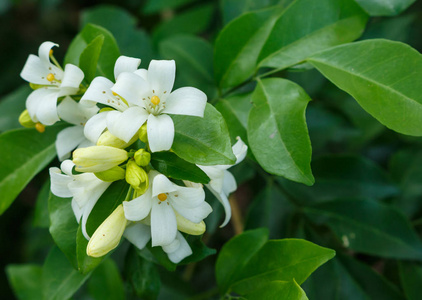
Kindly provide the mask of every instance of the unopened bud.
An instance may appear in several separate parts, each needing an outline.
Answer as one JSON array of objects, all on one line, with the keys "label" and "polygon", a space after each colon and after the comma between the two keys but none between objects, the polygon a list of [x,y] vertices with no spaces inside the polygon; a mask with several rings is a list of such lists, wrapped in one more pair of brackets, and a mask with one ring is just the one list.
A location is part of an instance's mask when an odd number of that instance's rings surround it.
[{"label": "unopened bud", "polygon": [[142,125],[138,132],[138,134],[139,138],[142,142],[147,143],[148,139],[147,134],[147,124],[145,123],[146,124]]},{"label": "unopened bud", "polygon": [[126,148],[132,144],[138,139],[138,135],[134,135],[131,140],[127,143],[124,141],[111,134],[109,131],[105,131],[99,138],[97,142],[97,146],[109,146],[122,149]]},{"label": "unopened bud", "polygon": [[94,233],[89,242],[86,251],[88,256],[95,257],[100,257],[105,255],[112,250],[117,247],[119,243],[124,231],[126,227],[127,221],[124,214],[123,206],[121,203],[113,212],[97,229]]},{"label": "unopened bud", "polygon": [[20,115],[19,118],[19,122],[23,127],[30,128],[34,128],[36,124],[37,123],[33,122],[29,114],[28,110],[24,110]]},{"label": "unopened bud", "polygon": [[126,178],[125,177],[125,170],[122,168],[118,166],[115,167],[105,171],[93,173],[99,179],[106,182],[112,182]]},{"label": "unopened bud", "polygon": [[73,163],[76,165],[75,170],[81,172],[100,172],[108,170],[117,166],[128,159],[128,153],[124,150],[118,148],[106,146],[91,146],[93,147],[81,148],[78,149],[73,152]]},{"label": "unopened bud", "polygon": [[187,219],[182,216],[175,211],[177,225],[177,229],[182,232],[192,235],[200,235],[204,233],[206,229],[206,226],[203,220],[199,223],[194,223]]},{"label": "unopened bud", "polygon": [[137,164],[138,165],[144,167],[148,165],[151,159],[151,154],[144,149],[139,149],[139,150],[135,152],[134,157],[135,161]]},{"label": "unopened bud", "polygon": [[32,83],[29,83],[29,87],[30,85],[31,89],[36,90],[40,88],[47,86],[45,85],[36,84]]},{"label": "unopened bud", "polygon": [[131,159],[131,160],[128,161],[126,168],[126,180],[135,190],[142,191],[147,189],[148,187],[149,181],[148,176],[145,170],[137,165],[135,161]]}]

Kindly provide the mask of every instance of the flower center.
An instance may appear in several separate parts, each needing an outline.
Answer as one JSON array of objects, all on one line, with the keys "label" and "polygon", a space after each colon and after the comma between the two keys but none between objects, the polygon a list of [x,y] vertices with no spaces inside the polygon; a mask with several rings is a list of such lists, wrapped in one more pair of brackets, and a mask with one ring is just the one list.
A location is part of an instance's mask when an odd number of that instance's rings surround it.
[{"label": "flower center", "polygon": [[53,73],[49,73],[46,78],[47,80],[51,82],[55,80],[55,77]]},{"label": "flower center", "polygon": [[44,125],[40,123],[36,123],[35,126],[35,128],[38,132],[43,133],[45,131],[45,127]]},{"label": "flower center", "polygon": [[167,195],[163,193],[161,193],[157,195],[158,199],[158,200],[163,201],[165,201],[167,199]]},{"label": "flower center", "polygon": [[160,102],[160,98],[158,96],[154,95],[151,99],[151,103],[154,105],[158,105]]}]

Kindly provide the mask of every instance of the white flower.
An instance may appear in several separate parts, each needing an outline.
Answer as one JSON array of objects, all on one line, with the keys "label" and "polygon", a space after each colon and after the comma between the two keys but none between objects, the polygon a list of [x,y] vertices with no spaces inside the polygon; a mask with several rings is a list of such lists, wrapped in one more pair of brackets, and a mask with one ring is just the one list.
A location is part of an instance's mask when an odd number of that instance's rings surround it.
[{"label": "white flower", "polygon": [[84,126],[87,121],[98,112],[99,108],[96,106],[87,108],[87,107],[81,105],[68,96],[57,106],[58,116],[63,120],[74,125],[64,129],[58,133],[55,144],[59,160],[61,161],[70,156],[70,152],[76,148],[85,148],[83,147],[93,146],[93,143],[87,139],[84,134]]},{"label": "white flower", "polygon": [[67,95],[72,95],[78,92],[80,84],[84,76],[83,72],[78,67],[71,64],[67,64],[64,71],[50,62],[50,54],[51,48],[58,45],[51,42],[45,42],[40,45],[38,52],[39,56],[31,55],[30,54],[20,75],[23,79],[33,84],[42,86],[30,94],[26,102],[26,107],[31,117],[34,122],[40,122],[45,125],[51,125],[60,120],[56,108],[58,98]]},{"label": "white flower", "polygon": [[126,219],[133,221],[141,221],[150,215],[152,242],[152,246],[166,246],[173,242],[176,237],[177,227],[176,212],[188,220],[194,223],[199,223],[211,213],[212,209],[209,204],[205,201],[205,194],[202,186],[194,187],[182,187],[173,183],[165,176],[155,171],[151,171],[148,175],[150,185],[147,191],[142,195],[130,201],[123,202]]},{"label": "white flower", "polygon": [[[176,114],[203,117],[207,98],[203,92],[193,87],[183,87],[172,92],[175,76],[175,61],[152,60],[148,69],[133,70],[134,64],[126,64],[127,69],[131,70],[127,72],[121,72],[118,76],[115,86],[101,78],[95,86],[91,85],[81,101],[85,102],[89,100],[106,104],[116,109],[116,111],[105,112],[97,116],[89,125],[84,133],[92,140],[98,137],[106,127],[115,136],[127,142],[134,136],[142,125],[147,121],[147,129],[149,145],[152,152],[167,150],[171,148],[174,137],[174,124],[172,120],[167,114]],[[122,64],[118,60],[115,66]],[[114,69],[123,70],[122,66]],[[128,65],[133,66],[128,69]]]},{"label": "white flower", "polygon": [[[228,198],[229,194],[235,191],[237,187],[236,181],[234,177],[227,169],[234,165],[226,165],[206,166],[198,165],[198,167],[204,171],[210,179],[210,182],[206,186],[215,196],[220,202],[223,206],[225,211],[225,219],[223,223],[220,227],[225,226],[229,221],[231,217],[231,209],[230,204]],[[245,157],[247,153],[248,148],[244,142],[238,137],[238,141],[236,143],[232,148],[233,152],[236,157],[236,161],[235,165],[241,162]]]},{"label": "white flower", "polygon": [[56,196],[64,198],[72,197],[72,201],[71,205],[77,221],[79,223],[82,217],[82,231],[85,237],[89,240],[89,237],[86,231],[86,224],[88,217],[94,206],[100,197],[112,182],[104,182],[99,179],[92,173],[86,173],[75,175],[72,174],[72,170],[75,165],[69,160],[64,160],[61,165],[61,170],[55,167],[50,168],[51,186],[51,192]]}]

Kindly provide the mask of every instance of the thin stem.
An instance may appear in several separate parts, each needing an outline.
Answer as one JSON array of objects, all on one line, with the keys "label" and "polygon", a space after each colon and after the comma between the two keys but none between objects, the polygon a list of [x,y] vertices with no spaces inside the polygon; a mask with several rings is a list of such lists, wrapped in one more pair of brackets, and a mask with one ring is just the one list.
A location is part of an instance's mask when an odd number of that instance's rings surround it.
[{"label": "thin stem", "polygon": [[238,204],[237,198],[236,198],[233,193],[230,197],[230,202],[232,213],[231,223],[235,232],[236,236],[237,235],[242,233],[244,228],[242,218],[241,211]]},{"label": "thin stem", "polygon": [[129,189],[126,196],[124,201],[128,201],[130,200],[133,189],[132,186],[129,186]]},{"label": "thin stem", "polygon": [[54,55],[50,55],[50,58],[55,65],[61,70],[63,71],[62,67],[60,65],[56,59],[55,59]]}]

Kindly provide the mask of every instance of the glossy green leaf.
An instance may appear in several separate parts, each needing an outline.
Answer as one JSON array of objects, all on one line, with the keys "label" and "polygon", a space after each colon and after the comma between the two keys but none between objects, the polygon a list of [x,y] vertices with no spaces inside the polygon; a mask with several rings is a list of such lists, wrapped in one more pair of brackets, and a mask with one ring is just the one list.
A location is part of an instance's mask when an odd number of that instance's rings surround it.
[{"label": "glossy green leaf", "polygon": [[294,281],[272,281],[264,286],[245,295],[246,299],[251,300],[271,299],[286,300],[308,300],[307,296],[300,286]]},{"label": "glossy green leaf", "polygon": [[11,286],[17,299],[22,300],[38,300],[43,298],[42,291],[40,288],[41,284],[42,268],[37,265],[33,265],[28,264],[24,265],[8,265],[6,269],[7,276]]},{"label": "glossy green leaf", "polygon": [[203,165],[234,164],[236,160],[231,148],[230,139],[226,123],[220,113],[211,105],[207,103],[203,118],[190,116],[174,115],[171,116],[174,122],[175,130],[175,135],[172,150],[181,158],[192,163]]},{"label": "glossy green leaf", "polygon": [[129,283],[135,295],[140,298],[145,299],[156,299],[160,291],[161,284],[159,275],[156,267],[154,263],[138,255],[137,250],[133,247],[131,247],[128,252],[125,258],[125,265],[124,269],[125,277]]},{"label": "glossy green leaf", "polygon": [[210,43],[203,39],[194,36],[186,35],[176,35],[163,40],[159,45],[160,54],[165,59],[174,59],[176,62],[176,76],[175,87],[191,86],[199,89],[206,93],[209,99],[213,99],[217,93],[213,77],[213,66],[212,61],[213,53],[213,49]]},{"label": "glossy green leaf", "polygon": [[339,46],[328,50],[316,55],[309,60],[321,73],[341,89],[353,96],[366,111],[387,127],[400,133],[418,136],[422,135],[422,97],[416,87],[422,79],[422,55],[409,46],[401,43],[384,40],[368,40],[360,42]]},{"label": "glossy green leaf", "polygon": [[260,67],[270,67],[281,69],[291,66],[300,62],[311,55],[322,50],[357,39],[363,33],[367,19],[366,13],[352,0],[324,0],[320,1],[306,0],[296,0],[282,14],[274,25],[258,58]]},{"label": "glossy green leaf", "polygon": [[188,243],[191,248],[193,253],[189,256],[182,260],[179,264],[183,265],[195,262],[199,262],[206,258],[207,257],[216,254],[216,250],[214,249],[208,248],[204,242],[202,240],[202,236],[199,236],[185,235],[185,237]]},{"label": "glossy green leaf", "polygon": [[44,299],[49,300],[58,299],[56,300],[69,299],[73,295],[88,278],[90,274],[86,275],[82,275],[72,267],[64,255],[57,247],[53,247],[48,255],[43,267],[42,274],[42,287]]},{"label": "glossy green leaf", "polygon": [[48,207],[50,218],[50,226],[49,231],[55,243],[66,256],[76,270],[77,269],[76,246],[76,236],[78,228],[78,224],[74,215],[71,205],[71,198],[60,198],[51,193],[48,202]]},{"label": "glossy green leaf", "polygon": [[39,133],[34,129],[19,129],[6,132],[0,135],[0,196],[0,215],[8,208],[23,189],[28,184],[32,178],[48,165],[56,156],[55,141],[57,133],[65,127],[61,125],[47,127],[45,133]]},{"label": "glossy green leaf", "polygon": [[180,158],[176,154],[169,152],[157,152],[152,154],[151,163],[154,168],[159,172],[171,178],[181,180],[186,180],[199,183],[206,184],[210,181],[209,177],[198,167],[194,164],[188,162]]},{"label": "glossy green leaf", "polygon": [[38,227],[45,228],[49,228],[50,224],[49,212],[48,207],[48,203],[50,195],[50,180],[46,180],[37,196],[35,209],[34,213],[33,226]]},{"label": "glossy green leaf", "polygon": [[232,143],[235,143],[238,136],[245,142],[247,141],[247,132],[246,132],[248,116],[252,106],[251,93],[246,93],[232,96],[225,99],[220,99],[217,103],[215,107],[222,115],[226,121],[230,135]]},{"label": "glossy green leaf", "polygon": [[25,105],[26,99],[29,95],[32,90],[26,85],[22,86],[11,93],[1,98],[0,105],[0,132],[2,132],[13,129],[18,128],[22,128],[18,120],[19,116],[25,109]]},{"label": "glossy green leaf", "polygon": [[410,262],[401,261],[399,264],[399,271],[401,283],[404,290],[405,296],[406,294],[406,299],[411,300],[416,300],[420,299],[420,289],[422,282],[422,265]]},{"label": "glossy green leaf", "polygon": [[197,1],[198,0],[148,0],[143,8],[144,13],[150,14],[155,13],[157,13],[164,10],[167,10],[180,7],[181,6]]},{"label": "glossy green leaf", "polygon": [[330,227],[342,242],[344,246],[355,251],[388,258],[411,259],[422,260],[422,243],[404,215],[394,208],[371,200],[340,200],[336,201],[327,202],[304,208],[305,214],[314,222],[318,224],[324,224]]},{"label": "glossy green leaf", "polygon": [[71,43],[66,54],[64,64],[68,64],[69,63],[80,66],[81,62],[79,58],[91,42],[99,36],[104,36],[104,41],[98,61],[96,75],[104,76],[111,80],[114,80],[114,66],[115,62],[120,55],[118,46],[112,34],[107,30],[99,26],[91,24],[87,24]]},{"label": "glossy green leaf", "polygon": [[226,24],[245,13],[265,8],[274,5],[283,5],[281,6],[286,7],[295,0],[263,0],[259,1],[251,0],[220,0],[221,11],[223,19],[223,23]]},{"label": "glossy green leaf", "polygon": [[93,272],[88,282],[88,289],[89,293],[95,300],[112,299],[125,299],[125,293],[123,284],[121,276],[118,268],[115,262],[111,259],[107,259]]},{"label": "glossy green leaf", "polygon": [[413,3],[417,0],[355,0],[360,6],[372,16],[391,16],[396,15],[402,12],[406,9]]},{"label": "glossy green leaf", "polygon": [[268,230],[264,228],[247,231],[240,235],[236,236],[226,243],[225,243],[218,256],[216,264],[216,277],[219,288],[222,294],[228,291],[231,285],[237,281],[242,275],[242,270],[248,262],[268,240]]},{"label": "glossy green leaf", "polygon": [[307,203],[309,204],[347,198],[360,198],[383,199],[398,195],[400,190],[383,169],[373,162],[363,157],[350,155],[328,155],[318,157],[312,161],[312,168],[315,178],[315,184],[311,187],[305,187],[299,184],[284,180],[280,180],[280,182],[288,193],[302,203]]},{"label": "glossy green leaf", "polygon": [[294,181],[300,182],[310,186],[315,182],[310,168],[311,154],[311,146],[305,119],[305,110],[310,98],[301,87],[290,81],[278,78],[260,80],[252,96],[254,105],[250,113],[248,121],[248,139],[250,147],[260,165],[269,173],[282,176]]},{"label": "glossy green leaf", "polygon": [[97,71],[97,66],[98,61],[104,42],[104,35],[98,35],[91,41],[83,51],[80,56],[79,62],[79,66],[84,73],[85,77],[84,78],[89,84],[93,80]]}]

